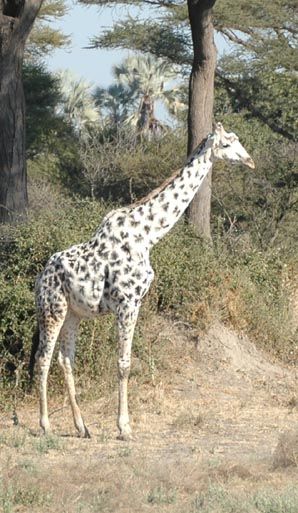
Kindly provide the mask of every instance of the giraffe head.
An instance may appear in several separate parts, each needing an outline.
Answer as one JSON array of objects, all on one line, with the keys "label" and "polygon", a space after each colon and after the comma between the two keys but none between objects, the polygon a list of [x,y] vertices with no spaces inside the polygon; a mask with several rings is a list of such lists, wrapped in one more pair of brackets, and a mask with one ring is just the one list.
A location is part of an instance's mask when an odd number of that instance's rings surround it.
[{"label": "giraffe head", "polygon": [[229,133],[225,131],[221,123],[217,123],[214,130],[213,135],[213,153],[215,158],[225,160],[231,163],[241,163],[247,166],[252,169],[254,169],[255,165],[253,160],[247,152],[240,142],[238,137],[232,132]]}]

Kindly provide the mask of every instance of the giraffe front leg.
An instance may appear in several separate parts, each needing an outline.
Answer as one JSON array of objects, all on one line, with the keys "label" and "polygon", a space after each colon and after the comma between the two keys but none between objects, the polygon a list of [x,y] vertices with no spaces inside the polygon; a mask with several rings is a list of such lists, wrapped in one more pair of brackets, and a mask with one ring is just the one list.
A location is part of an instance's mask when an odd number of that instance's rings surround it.
[{"label": "giraffe front leg", "polygon": [[132,431],[130,426],[128,408],[128,401],[127,392],[131,361],[131,349],[134,330],[138,315],[139,307],[133,309],[129,306],[122,305],[121,309],[118,313],[119,348],[118,368],[119,384],[118,418],[119,438],[121,440],[130,440],[132,437]]},{"label": "giraffe front leg", "polygon": [[90,438],[90,434],[84,422],[77,402],[73,372],[73,368],[75,353],[75,347],[77,331],[81,319],[71,312],[68,313],[60,332],[60,336],[59,336],[61,344],[58,357],[58,362],[63,370],[74,422],[76,428],[81,438]]}]

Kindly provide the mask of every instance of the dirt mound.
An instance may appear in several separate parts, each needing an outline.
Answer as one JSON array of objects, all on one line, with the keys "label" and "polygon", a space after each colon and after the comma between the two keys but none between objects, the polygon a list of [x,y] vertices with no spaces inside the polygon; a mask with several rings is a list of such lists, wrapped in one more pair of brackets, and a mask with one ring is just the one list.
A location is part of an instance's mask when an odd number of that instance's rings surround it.
[{"label": "dirt mound", "polygon": [[[236,332],[222,323],[218,322],[213,323],[206,334],[202,337],[198,338],[189,326],[179,322],[172,324],[160,318],[154,325],[159,338],[165,337],[169,344],[167,351],[169,360],[179,360],[182,374],[182,379],[190,374],[197,375],[199,380],[205,381],[206,376],[208,381],[212,380],[226,384],[238,383],[240,378],[242,382],[241,387],[245,388],[249,385],[254,388],[260,385],[266,385],[268,391],[283,391],[287,394],[297,394],[297,369],[291,368],[272,358],[266,353],[257,347],[246,335]],[[150,336],[155,336],[150,327]],[[241,388],[234,392],[241,394]],[[173,370],[170,364],[169,373]],[[215,394],[217,389],[215,386]]]},{"label": "dirt mound", "polygon": [[163,322],[159,327],[159,337],[165,336],[168,341],[167,351],[169,362],[169,367],[163,377],[163,387],[159,394],[163,419],[179,432],[195,433],[202,451],[208,453],[211,447],[215,454],[237,460],[251,459],[252,454],[269,461],[275,448],[281,433],[298,429],[297,404],[297,374],[295,370],[273,361],[253,344],[247,337],[236,333],[221,323],[213,324],[206,335],[198,340],[193,335],[192,331],[180,325],[170,325]]},{"label": "dirt mound", "polygon": [[247,336],[239,334],[220,323],[216,323],[212,325],[207,334],[198,345],[198,350],[208,357],[209,360],[213,360],[214,364],[218,369],[219,363],[225,373],[240,373],[251,381],[261,379],[265,380],[273,385],[277,383],[281,380],[291,385],[295,379],[295,370],[289,369],[280,363],[271,361],[269,355],[258,348],[255,345]]}]

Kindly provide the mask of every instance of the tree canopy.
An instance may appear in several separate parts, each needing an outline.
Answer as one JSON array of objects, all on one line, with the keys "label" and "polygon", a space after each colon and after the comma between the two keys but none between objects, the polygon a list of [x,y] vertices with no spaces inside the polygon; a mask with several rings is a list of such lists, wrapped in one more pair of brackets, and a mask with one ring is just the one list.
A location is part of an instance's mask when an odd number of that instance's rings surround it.
[{"label": "tree canopy", "polygon": [[[215,28],[230,45],[229,57],[220,60],[217,70],[217,82],[224,86],[238,108],[245,108],[250,114],[268,125],[274,131],[290,139],[295,139],[297,112],[296,104],[297,88],[296,72],[297,68],[297,17],[296,0],[274,0],[270,2],[243,0],[237,3],[232,0],[217,0],[214,7],[213,19]],[[187,8],[186,3],[179,0],[93,0],[81,0],[82,3],[112,6],[118,4],[137,7],[141,6],[145,7],[145,16],[134,16],[130,11],[126,18],[115,23],[113,27],[105,30],[99,35],[93,36],[90,40],[90,48],[125,48],[151,53],[159,57],[163,57],[181,66],[181,72],[188,71],[191,63],[191,42]],[[291,107],[285,112],[283,108],[285,104]]]},{"label": "tree canopy", "polygon": [[113,67],[114,83],[106,89],[98,88],[95,93],[95,97],[98,105],[107,111],[108,120],[117,125],[124,123],[133,127],[143,135],[149,136],[157,133],[163,130],[163,123],[157,118],[156,109],[156,102],[160,101],[170,114],[174,115],[185,106],[182,100],[181,85],[176,81],[177,73],[175,67],[163,59],[159,59],[153,58],[151,54],[144,55],[139,54],[135,56],[129,56],[119,65]]},{"label": "tree canopy", "polygon": [[70,37],[62,32],[61,29],[53,28],[52,21],[61,19],[69,10],[64,0],[45,0],[42,5],[32,30],[27,41],[25,53],[26,59],[35,62],[54,51],[55,49],[67,46],[70,42]]}]

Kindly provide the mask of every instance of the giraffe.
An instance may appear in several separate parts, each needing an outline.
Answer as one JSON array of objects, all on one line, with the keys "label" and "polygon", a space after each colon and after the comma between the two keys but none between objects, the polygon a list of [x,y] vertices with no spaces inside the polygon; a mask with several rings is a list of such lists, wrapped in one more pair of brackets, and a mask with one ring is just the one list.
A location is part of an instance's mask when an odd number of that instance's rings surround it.
[{"label": "giraffe", "polygon": [[150,250],[173,226],[182,215],[196,193],[216,159],[222,159],[232,163],[241,163],[253,169],[255,165],[235,134],[226,132],[221,124],[217,123],[214,131],[204,140],[188,160],[185,166],[147,196],[134,204],[110,212],[103,220],[93,237],[87,242],[72,246],[68,249],[54,254],[49,260],[36,283],[36,299],[39,337],[33,343],[30,363],[32,374],[35,360],[38,364],[39,372],[40,402],[40,425],[45,434],[50,431],[47,402],[47,379],[51,360],[55,344],[59,336],[60,344],[58,361],[63,370],[75,426],[80,437],[90,437],[84,422],[76,398],[73,371],[76,337],[81,318],[92,318],[109,311],[115,314],[118,326],[118,375],[119,381],[118,404],[118,419],[119,439],[126,440],[131,438],[131,432],[128,409],[127,391],[131,360],[131,350],[134,330],[142,300],[148,291],[154,277],[154,273],[149,258]]}]

